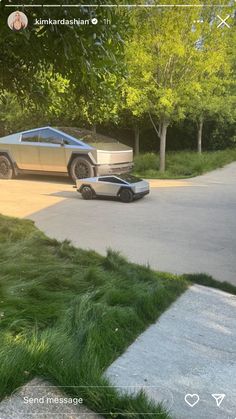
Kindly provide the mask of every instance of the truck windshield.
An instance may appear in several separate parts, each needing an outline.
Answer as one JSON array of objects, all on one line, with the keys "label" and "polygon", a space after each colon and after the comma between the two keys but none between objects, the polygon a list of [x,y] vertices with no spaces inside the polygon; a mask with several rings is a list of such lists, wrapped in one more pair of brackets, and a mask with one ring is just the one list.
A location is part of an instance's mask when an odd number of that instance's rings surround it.
[{"label": "truck windshield", "polygon": [[72,127],[59,127],[58,129],[75,138],[84,142],[88,144],[101,143],[119,143],[116,139],[101,135],[101,134],[94,133],[90,131]]}]

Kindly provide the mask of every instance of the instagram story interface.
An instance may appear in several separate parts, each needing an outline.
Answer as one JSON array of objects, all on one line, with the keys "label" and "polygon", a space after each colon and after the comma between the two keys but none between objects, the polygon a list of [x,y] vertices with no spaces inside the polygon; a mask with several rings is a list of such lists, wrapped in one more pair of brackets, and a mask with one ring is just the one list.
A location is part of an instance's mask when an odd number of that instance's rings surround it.
[{"label": "instagram story interface", "polygon": [[83,3],[0,0],[0,414],[0,418],[81,418],[236,419],[236,217],[236,4],[233,0],[114,2]]}]

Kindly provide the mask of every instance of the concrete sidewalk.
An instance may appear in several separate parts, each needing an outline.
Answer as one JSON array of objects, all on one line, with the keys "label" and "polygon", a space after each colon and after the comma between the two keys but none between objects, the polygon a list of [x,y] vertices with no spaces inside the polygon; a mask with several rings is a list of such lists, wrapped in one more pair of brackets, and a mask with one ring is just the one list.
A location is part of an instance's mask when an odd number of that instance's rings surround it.
[{"label": "concrete sidewalk", "polygon": [[[158,402],[162,401],[166,407],[176,419],[234,419],[236,415],[236,308],[236,296],[211,288],[194,285],[181,296],[160,318],[156,323],[151,326],[128,348],[126,352],[111,365],[107,371],[106,375],[114,385],[120,387],[120,391],[126,391],[136,393],[143,388],[148,397]],[[215,399],[211,396],[216,393],[224,393],[225,397],[221,405],[217,407]],[[190,396],[194,394],[199,396],[199,402],[192,407],[185,402],[185,397],[189,393],[187,400],[191,403],[197,401],[197,396]]]}]

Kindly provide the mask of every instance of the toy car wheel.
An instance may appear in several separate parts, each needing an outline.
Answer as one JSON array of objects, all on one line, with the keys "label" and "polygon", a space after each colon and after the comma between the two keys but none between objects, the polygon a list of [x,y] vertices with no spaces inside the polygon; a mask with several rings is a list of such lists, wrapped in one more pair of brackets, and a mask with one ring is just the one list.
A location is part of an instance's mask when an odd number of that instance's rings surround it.
[{"label": "toy car wheel", "polygon": [[76,181],[76,179],[81,179],[88,178],[93,176],[93,168],[89,161],[85,159],[80,157],[75,157],[71,164],[70,170],[70,174],[74,181]]},{"label": "toy car wheel", "polygon": [[83,199],[88,200],[93,198],[94,194],[91,188],[92,187],[86,186],[84,186],[81,191],[81,196],[82,194]]},{"label": "toy car wheel", "polygon": [[10,160],[7,156],[3,155],[0,155],[0,179],[9,179],[13,178],[14,171],[13,170],[12,164]]},{"label": "toy car wheel", "polygon": [[120,200],[125,203],[128,203],[133,201],[133,194],[131,190],[127,188],[123,188],[125,189],[122,189],[119,195],[120,196]]}]

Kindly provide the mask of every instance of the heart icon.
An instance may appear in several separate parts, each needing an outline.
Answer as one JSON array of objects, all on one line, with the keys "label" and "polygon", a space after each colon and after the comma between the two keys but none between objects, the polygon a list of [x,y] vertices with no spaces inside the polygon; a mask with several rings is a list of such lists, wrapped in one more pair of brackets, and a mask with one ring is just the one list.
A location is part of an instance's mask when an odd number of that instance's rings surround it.
[{"label": "heart icon", "polygon": [[185,397],[185,401],[190,407],[194,407],[199,401],[199,395],[197,394],[186,394]]}]

